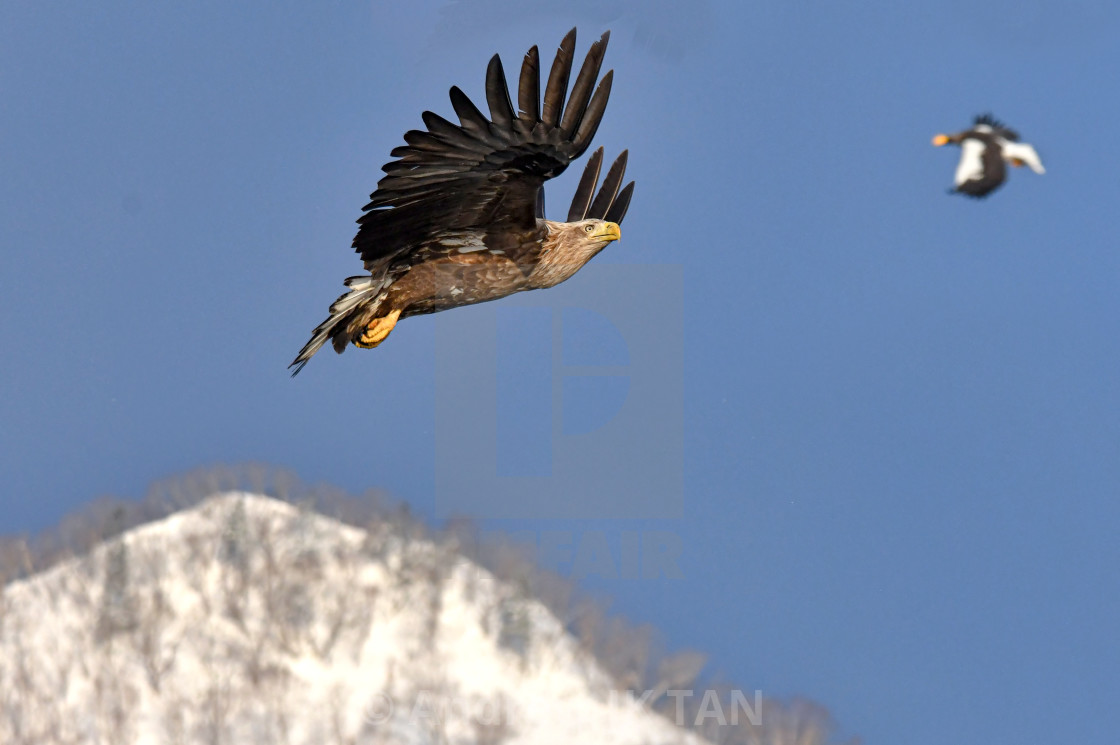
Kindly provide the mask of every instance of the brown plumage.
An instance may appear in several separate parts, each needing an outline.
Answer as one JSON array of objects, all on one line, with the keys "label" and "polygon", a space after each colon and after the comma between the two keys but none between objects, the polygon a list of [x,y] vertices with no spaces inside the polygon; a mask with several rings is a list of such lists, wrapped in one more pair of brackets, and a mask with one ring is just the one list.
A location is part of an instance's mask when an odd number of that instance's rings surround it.
[{"label": "brown plumage", "polygon": [[501,61],[496,54],[488,65],[485,90],[490,116],[488,120],[457,86],[449,91],[459,125],[426,110],[422,116],[427,131],[413,130],[405,134],[406,145],[396,148],[364,212],[353,244],[369,274],[347,278],[348,291],[332,304],[329,317],[319,325],[292,364],[294,376],[329,339],[339,354],[351,343],[361,347],[377,347],[401,318],[497,299],[516,292],[550,287],[569,278],[619,234],[618,226],[627,211],[635,183],[622,186],[627,158],[626,150],[613,163],[596,195],[603,154],[602,147],[590,157],[564,223],[543,219],[543,185],[585,152],[603,116],[614,74],[609,70],[596,85],[610,32],[591,45],[565,104],[576,38],[574,28],[564,38],[553,62],[541,101],[538,48],[532,47],[523,60],[517,93],[518,111],[514,111]]}]

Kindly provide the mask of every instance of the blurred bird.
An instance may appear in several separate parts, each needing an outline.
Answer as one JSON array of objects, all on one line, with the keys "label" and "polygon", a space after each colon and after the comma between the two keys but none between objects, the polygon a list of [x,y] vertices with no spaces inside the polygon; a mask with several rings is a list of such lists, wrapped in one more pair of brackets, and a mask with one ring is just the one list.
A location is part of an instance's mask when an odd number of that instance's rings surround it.
[{"label": "blurred bird", "polygon": [[500,298],[516,292],[551,287],[571,277],[610,242],[620,239],[620,224],[630,203],[634,182],[622,187],[628,152],[624,150],[613,163],[596,195],[603,154],[602,147],[590,157],[564,222],[545,220],[543,185],[586,151],[601,121],[611,89],[613,70],[598,79],[610,32],[591,45],[565,104],[576,38],[573,28],[560,44],[542,95],[537,46],[527,51],[521,68],[515,112],[500,58],[495,54],[487,69],[485,91],[490,117],[486,118],[457,86],[449,90],[458,125],[426,110],[421,116],[427,129],[406,132],[404,145],[396,148],[359,222],[361,226],[352,244],[369,273],[344,280],[349,290],[331,305],[329,317],[318,326],[290,366],[294,376],[329,339],[338,354],[350,344],[364,348],[378,347],[401,319]]},{"label": "blurred bird", "polygon": [[1046,173],[1038,155],[1031,145],[1019,142],[1019,135],[987,114],[975,118],[972,128],[952,135],[938,134],[932,140],[933,145],[938,147],[948,144],[955,144],[961,146],[961,158],[955,173],[953,192],[979,198],[985,196],[1000,186],[1006,178],[1005,162],[1017,167],[1028,166],[1037,174]]}]

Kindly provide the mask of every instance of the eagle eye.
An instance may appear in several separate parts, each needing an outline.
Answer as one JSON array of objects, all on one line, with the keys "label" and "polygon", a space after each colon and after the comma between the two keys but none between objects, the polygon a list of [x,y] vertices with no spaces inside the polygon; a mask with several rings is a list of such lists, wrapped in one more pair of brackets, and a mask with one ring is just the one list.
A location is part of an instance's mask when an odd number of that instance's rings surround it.
[{"label": "eagle eye", "polygon": [[585,226],[585,231],[589,233],[593,231],[593,225],[589,224]]}]

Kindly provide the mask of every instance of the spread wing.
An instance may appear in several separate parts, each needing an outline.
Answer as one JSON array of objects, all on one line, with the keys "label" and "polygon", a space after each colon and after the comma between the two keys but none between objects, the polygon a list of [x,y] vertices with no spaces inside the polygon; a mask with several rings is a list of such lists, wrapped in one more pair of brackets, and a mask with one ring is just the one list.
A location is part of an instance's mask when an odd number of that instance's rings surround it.
[{"label": "spread wing", "polygon": [[599,126],[610,92],[614,71],[608,71],[596,85],[610,32],[591,45],[565,104],[577,32],[573,28],[561,42],[541,99],[538,48],[532,47],[523,60],[517,94],[518,111],[514,110],[501,61],[496,54],[489,63],[485,87],[490,116],[488,120],[457,86],[450,89],[450,99],[459,121],[457,125],[427,110],[422,116],[427,131],[415,130],[405,133],[406,144],[391,151],[395,159],[381,168],[385,173],[364,209],[353,245],[369,269],[380,260],[414,248],[446,231],[479,231],[487,236],[535,231],[538,196],[544,181],[557,175],[585,151]]},{"label": "spread wing", "polygon": [[611,166],[599,192],[596,196],[595,191],[603,159],[603,148],[599,147],[589,159],[574,196],[567,218],[568,223],[590,218],[606,220],[620,224],[629,206],[634,186],[633,180],[620,190],[624,176],[629,152],[624,150]]},{"label": "spread wing", "polygon": [[1037,153],[1033,147],[1027,143],[1000,141],[1002,157],[1005,161],[1018,161],[1029,166],[1035,173],[1044,174],[1045,170]]},{"label": "spread wing", "polygon": [[1008,127],[998,120],[993,117],[989,112],[978,116],[974,118],[974,126],[979,125],[986,125],[990,127],[995,135],[1009,141],[1019,141],[1019,135],[1016,131]]}]

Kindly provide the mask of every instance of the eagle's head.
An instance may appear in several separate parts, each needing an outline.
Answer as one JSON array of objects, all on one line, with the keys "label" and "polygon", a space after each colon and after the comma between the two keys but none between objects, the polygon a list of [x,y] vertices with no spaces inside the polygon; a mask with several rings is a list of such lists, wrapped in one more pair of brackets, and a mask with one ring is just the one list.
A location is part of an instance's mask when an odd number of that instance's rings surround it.
[{"label": "eagle's head", "polygon": [[568,259],[579,261],[579,267],[588,261],[611,242],[620,239],[620,228],[617,223],[598,219],[585,219],[575,222],[563,223],[558,238],[558,247]]},{"label": "eagle's head", "polygon": [[611,242],[620,239],[620,228],[617,223],[598,219],[587,219],[568,223],[546,222],[549,232],[542,247],[539,261],[532,274],[533,287],[551,287],[569,278],[607,245]]},{"label": "eagle's head", "polygon": [[574,227],[574,231],[587,243],[599,243],[599,250],[608,243],[620,239],[620,227],[618,223],[595,219],[587,219],[570,224]]}]

